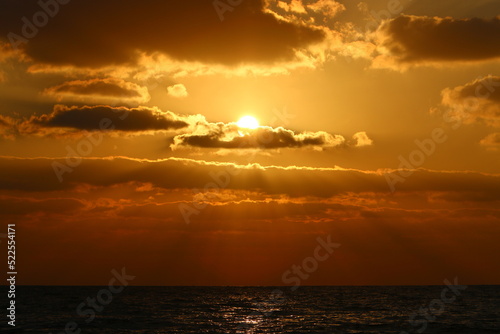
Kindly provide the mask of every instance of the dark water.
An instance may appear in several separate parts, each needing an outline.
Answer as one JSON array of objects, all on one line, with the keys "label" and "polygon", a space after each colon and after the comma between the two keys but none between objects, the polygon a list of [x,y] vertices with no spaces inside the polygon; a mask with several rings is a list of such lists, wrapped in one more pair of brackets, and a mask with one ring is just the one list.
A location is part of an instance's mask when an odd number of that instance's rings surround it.
[{"label": "dark water", "polygon": [[[114,294],[106,293],[107,287],[34,287],[18,286],[16,298],[17,309],[15,330],[6,324],[6,298],[2,298],[3,319],[0,330],[7,333],[210,333],[399,333],[405,331],[409,333],[500,333],[500,286],[469,286],[457,295],[450,291],[444,291],[445,302],[441,299],[446,285],[426,287],[301,287],[294,292],[287,287],[127,287],[121,292]],[[99,311],[95,311],[85,304],[86,300],[99,296],[104,305],[96,301]],[[418,314],[420,307],[428,308],[432,309],[426,315]],[[413,324],[409,321],[411,314],[415,316]],[[90,312],[95,312],[95,318],[91,319]],[[76,308],[81,305],[80,316]],[[6,289],[2,287],[2,296]]]}]

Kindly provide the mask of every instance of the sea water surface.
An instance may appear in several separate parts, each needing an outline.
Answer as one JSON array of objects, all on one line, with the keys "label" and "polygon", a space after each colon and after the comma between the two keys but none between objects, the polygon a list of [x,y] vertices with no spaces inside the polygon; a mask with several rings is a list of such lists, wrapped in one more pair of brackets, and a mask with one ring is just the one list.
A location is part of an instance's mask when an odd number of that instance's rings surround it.
[{"label": "sea water surface", "polygon": [[[442,302],[444,286],[359,287],[300,287],[294,291],[287,287],[127,287],[122,292],[112,295],[112,300],[105,300],[109,294],[98,292],[108,287],[88,286],[83,287],[31,286],[18,286],[16,296],[16,328],[7,325],[6,314],[6,301],[0,331],[7,333],[235,333],[403,333],[500,333],[500,286],[470,286],[455,296],[449,290],[444,295],[447,302]],[[87,298],[95,299],[99,310],[94,310],[86,304]],[[97,299],[98,294],[105,305],[101,305]],[[425,309],[433,310],[424,315]],[[2,295],[7,292],[2,286]]]}]

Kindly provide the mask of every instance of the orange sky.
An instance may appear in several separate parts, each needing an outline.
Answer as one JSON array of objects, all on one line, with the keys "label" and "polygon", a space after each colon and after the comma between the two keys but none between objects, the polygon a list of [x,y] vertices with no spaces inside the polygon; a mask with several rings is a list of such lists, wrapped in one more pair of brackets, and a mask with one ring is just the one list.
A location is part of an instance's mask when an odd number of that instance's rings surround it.
[{"label": "orange sky", "polygon": [[[374,0],[361,2],[325,0],[244,0],[238,6],[225,1],[73,1],[63,5],[55,0],[18,2],[4,0],[0,2],[0,209],[2,224],[16,223],[19,284],[106,285],[110,270],[124,267],[135,276],[134,285],[287,285],[284,274],[315,254],[319,236],[341,245],[302,280],[305,285],[441,284],[444,278],[459,277],[462,284],[500,284],[498,260],[500,232],[500,72],[500,5],[495,1]],[[238,120],[248,114],[260,123],[259,128],[245,128]]]}]

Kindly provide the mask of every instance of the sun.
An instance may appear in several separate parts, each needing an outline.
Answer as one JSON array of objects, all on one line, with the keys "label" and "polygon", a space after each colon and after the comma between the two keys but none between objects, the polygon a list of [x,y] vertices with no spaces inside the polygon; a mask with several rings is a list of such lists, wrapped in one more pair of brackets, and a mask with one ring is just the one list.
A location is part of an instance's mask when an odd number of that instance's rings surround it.
[{"label": "sun", "polygon": [[259,127],[259,123],[257,119],[251,116],[243,116],[243,117],[239,119],[237,123],[236,123],[238,127],[242,128],[255,129],[258,127]]}]

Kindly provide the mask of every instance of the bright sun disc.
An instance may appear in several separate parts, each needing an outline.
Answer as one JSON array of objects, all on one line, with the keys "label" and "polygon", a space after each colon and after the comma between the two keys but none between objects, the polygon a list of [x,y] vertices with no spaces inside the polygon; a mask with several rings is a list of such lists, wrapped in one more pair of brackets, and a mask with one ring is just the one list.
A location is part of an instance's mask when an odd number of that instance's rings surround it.
[{"label": "bright sun disc", "polygon": [[256,118],[255,118],[251,116],[245,116],[241,118],[240,118],[238,122],[237,123],[238,127],[242,128],[255,129],[258,127],[259,127],[259,123]]}]

